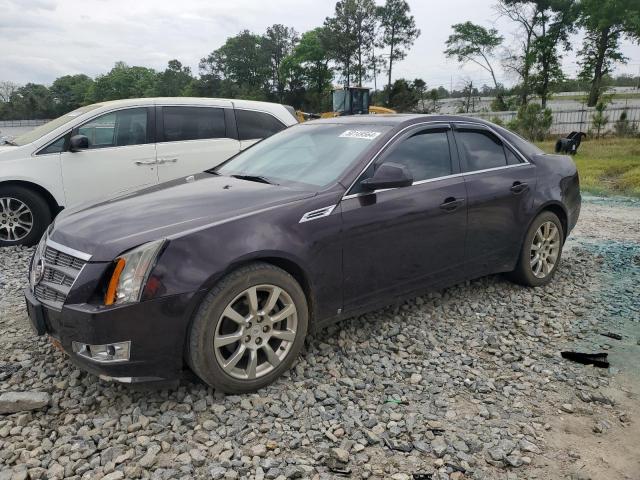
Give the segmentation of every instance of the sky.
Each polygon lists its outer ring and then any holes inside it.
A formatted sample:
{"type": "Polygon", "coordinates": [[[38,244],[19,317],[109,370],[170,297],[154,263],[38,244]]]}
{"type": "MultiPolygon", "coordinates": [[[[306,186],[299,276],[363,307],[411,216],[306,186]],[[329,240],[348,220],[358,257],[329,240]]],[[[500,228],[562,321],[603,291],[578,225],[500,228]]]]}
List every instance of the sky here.
{"type": "MultiPolygon", "coordinates": [[[[85,73],[93,77],[110,70],[116,61],[163,70],[169,60],[176,58],[197,73],[198,60],[222,45],[227,38],[245,29],[258,33],[264,32],[269,25],[280,23],[294,28],[300,33],[321,25],[326,17],[333,14],[335,0],[176,0],[0,0],[0,81],[7,80],[22,84],[29,82],[50,84],[56,77],[67,74],[85,73]]],[[[452,24],[468,21],[497,28],[504,37],[507,44],[515,42],[516,25],[497,15],[493,7],[495,0],[408,0],[421,34],[405,60],[394,66],[393,78],[423,78],[429,87],[459,88],[466,78],[478,85],[491,83],[488,73],[474,66],[461,67],[455,60],[446,58],[442,52],[452,24]]],[[[618,67],[615,73],[628,73],[636,75],[640,72],[640,46],[624,40],[621,51],[629,58],[629,63],[618,67]]],[[[574,51],[564,57],[564,71],[572,77],[578,70],[574,51]]],[[[498,67],[498,80],[507,85],[513,84],[513,79],[498,67]]],[[[378,87],[386,82],[384,74],[378,76],[378,87]]],[[[580,35],[572,39],[573,45],[580,45],[580,35]]]]}

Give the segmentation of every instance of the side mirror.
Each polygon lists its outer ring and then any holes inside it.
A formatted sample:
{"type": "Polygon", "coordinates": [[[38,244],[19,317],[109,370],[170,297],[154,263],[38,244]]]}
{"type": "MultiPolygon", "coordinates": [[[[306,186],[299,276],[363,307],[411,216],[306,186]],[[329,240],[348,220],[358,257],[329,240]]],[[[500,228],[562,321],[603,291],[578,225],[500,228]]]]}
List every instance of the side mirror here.
{"type": "Polygon", "coordinates": [[[77,152],[89,148],[89,140],[87,136],[83,135],[75,135],[70,138],[70,142],[69,149],[72,152],[77,152]]]}
{"type": "Polygon", "coordinates": [[[373,176],[362,181],[361,184],[366,190],[372,191],[380,189],[395,188],[410,186],[413,182],[413,176],[406,166],[395,163],[384,163],[378,167],[373,176]]]}

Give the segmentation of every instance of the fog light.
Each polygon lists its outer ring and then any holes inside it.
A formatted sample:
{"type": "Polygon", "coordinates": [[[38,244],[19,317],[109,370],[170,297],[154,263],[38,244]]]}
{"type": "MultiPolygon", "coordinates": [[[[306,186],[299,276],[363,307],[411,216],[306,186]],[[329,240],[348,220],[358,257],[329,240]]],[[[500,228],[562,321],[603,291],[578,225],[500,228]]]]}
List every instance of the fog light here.
{"type": "Polygon", "coordinates": [[[129,360],[131,343],[130,341],[99,345],[91,345],[73,341],[72,346],[73,352],[82,357],[99,363],[120,362],[129,360]]]}

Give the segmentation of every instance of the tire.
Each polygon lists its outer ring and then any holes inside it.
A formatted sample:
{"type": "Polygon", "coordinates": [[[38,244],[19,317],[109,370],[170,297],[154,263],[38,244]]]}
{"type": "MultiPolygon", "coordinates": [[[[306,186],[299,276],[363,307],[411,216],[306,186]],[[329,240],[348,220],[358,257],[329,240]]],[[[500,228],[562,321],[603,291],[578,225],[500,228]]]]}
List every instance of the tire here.
{"type": "Polygon", "coordinates": [[[550,211],[544,211],[535,218],[528,230],[524,240],[516,267],[509,275],[512,280],[522,285],[535,287],[548,284],[553,278],[561,261],[564,238],[564,233],[562,225],[558,217],[550,211]],[[549,225],[549,237],[553,236],[550,242],[540,241],[544,238],[538,232],[541,227],[549,225]],[[534,242],[536,247],[543,245],[543,252],[548,252],[546,257],[550,262],[543,260],[544,256],[535,257],[534,242]],[[557,241],[557,254],[554,258],[553,251],[557,241]],[[553,229],[552,224],[555,228],[555,234],[553,229]]]}
{"type": "Polygon", "coordinates": [[[308,327],[308,304],[303,290],[294,278],[282,269],[266,263],[255,263],[239,269],[227,275],[206,295],[193,320],[188,336],[187,361],[196,375],[214,389],[227,393],[246,393],[255,391],[273,382],[292,365],[304,343],[308,327]],[[255,300],[251,301],[252,291],[256,291],[255,300]],[[258,306],[252,309],[251,302],[258,306]],[[269,308],[272,300],[275,306],[269,308]],[[285,320],[278,320],[278,314],[285,320]]]}
{"type": "Polygon", "coordinates": [[[0,247],[20,245],[29,246],[34,245],[39,241],[52,220],[52,215],[46,200],[38,193],[28,188],[16,185],[0,185],[0,247]],[[27,231],[27,224],[31,225],[27,231]]]}

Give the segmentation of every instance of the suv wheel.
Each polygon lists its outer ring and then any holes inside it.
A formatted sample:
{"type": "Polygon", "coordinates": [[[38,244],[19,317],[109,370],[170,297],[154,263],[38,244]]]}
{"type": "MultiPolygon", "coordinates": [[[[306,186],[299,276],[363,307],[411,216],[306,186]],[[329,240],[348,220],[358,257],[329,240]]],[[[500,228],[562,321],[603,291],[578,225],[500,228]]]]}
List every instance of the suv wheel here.
{"type": "Polygon", "coordinates": [[[29,246],[37,243],[52,220],[52,216],[48,205],[42,196],[30,189],[16,185],[0,186],[0,246],[22,245],[29,246]]]}
{"type": "Polygon", "coordinates": [[[518,283],[528,286],[540,286],[549,283],[553,277],[561,260],[564,235],[562,224],[554,213],[545,210],[532,223],[526,235],[521,251],[519,260],[515,270],[511,274],[512,279],[518,283]]]}
{"type": "Polygon", "coordinates": [[[256,263],[235,271],[224,278],[206,296],[193,322],[189,336],[188,361],[195,373],[204,381],[217,390],[228,393],[244,393],[254,391],[271,383],[292,365],[303,345],[308,325],[308,308],[306,298],[300,286],[292,276],[283,270],[270,264],[256,263]]]}

